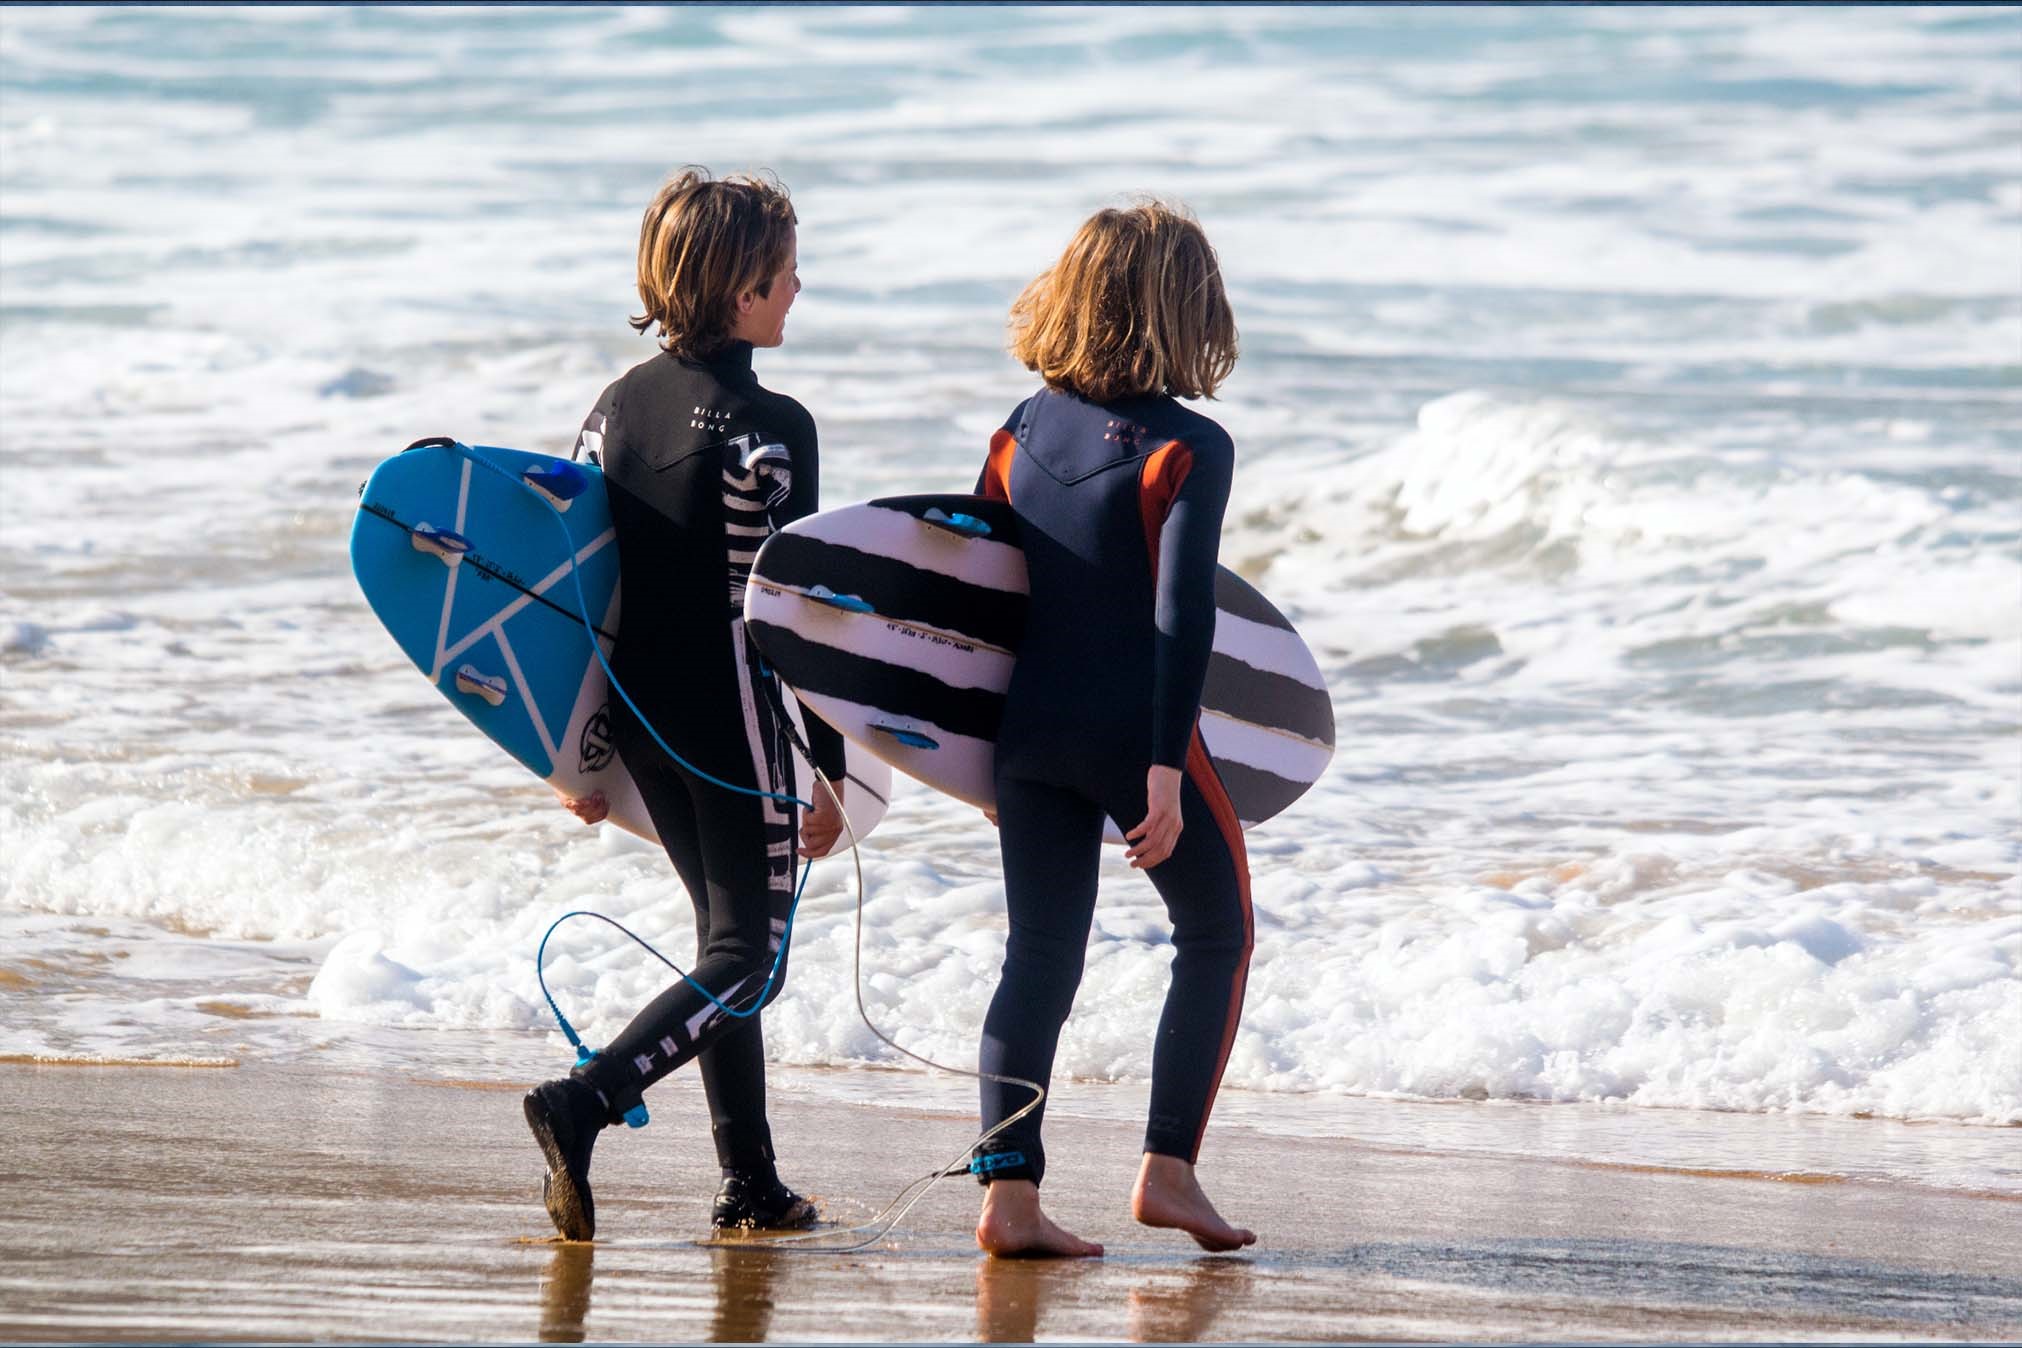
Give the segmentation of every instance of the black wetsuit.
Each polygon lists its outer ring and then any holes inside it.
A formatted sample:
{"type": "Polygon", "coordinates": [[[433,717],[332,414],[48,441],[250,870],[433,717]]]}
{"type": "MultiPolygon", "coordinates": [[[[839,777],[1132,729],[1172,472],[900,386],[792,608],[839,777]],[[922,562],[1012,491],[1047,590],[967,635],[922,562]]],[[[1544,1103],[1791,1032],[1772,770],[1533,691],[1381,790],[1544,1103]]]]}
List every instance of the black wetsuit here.
{"type": "MultiPolygon", "coordinates": [[[[622,568],[621,627],[612,665],[619,681],[669,746],[696,768],[741,787],[791,794],[795,784],[791,753],[777,714],[778,688],[743,635],[742,600],[752,558],[767,534],[817,508],[819,469],[815,423],[798,402],[760,387],[751,369],[751,345],[739,342],[706,363],[663,354],[634,367],[606,390],[584,424],[575,453],[603,464],[622,568]]],[[[781,942],[792,896],[796,855],[794,807],[710,784],[668,758],[620,698],[612,698],[613,739],[695,907],[698,951],[690,976],[738,1011],[756,1004],[781,942]]],[[[639,1100],[642,1091],[693,1057],[699,1059],[720,1162],[728,1170],[769,1170],[772,1154],[766,1110],[760,1017],[730,1017],[684,979],[656,998],[577,1075],[601,1092],[614,1118],[639,1100]]],[[[815,717],[803,715],[818,767],[835,782],[843,779],[841,736],[815,717]]],[[[766,999],[778,996],[787,972],[783,961],[766,999]]]]}
{"type": "MultiPolygon", "coordinates": [[[[1104,815],[1130,830],[1147,814],[1146,774],[1153,764],[1182,768],[1182,831],[1171,857],[1147,872],[1172,918],[1175,959],[1155,1045],[1146,1150],[1193,1161],[1235,1036],[1252,942],[1248,870],[1240,824],[1198,735],[1197,720],[1215,626],[1214,573],[1234,458],[1232,442],[1219,425],[1162,396],[1098,404],[1049,388],[1020,405],[994,438],[977,492],[1009,501],[1018,517],[1032,595],[1025,634],[1006,699],[995,762],[995,786],[1010,927],[1002,979],[987,1014],[980,1058],[984,1071],[1045,1082],[1081,975],[1095,901],[1104,815]]],[[[985,1145],[983,1178],[1043,1178],[1040,1110],[985,1145]]],[[[994,1125],[1031,1100],[1027,1089],[984,1082],[983,1122],[994,1125]]]]}

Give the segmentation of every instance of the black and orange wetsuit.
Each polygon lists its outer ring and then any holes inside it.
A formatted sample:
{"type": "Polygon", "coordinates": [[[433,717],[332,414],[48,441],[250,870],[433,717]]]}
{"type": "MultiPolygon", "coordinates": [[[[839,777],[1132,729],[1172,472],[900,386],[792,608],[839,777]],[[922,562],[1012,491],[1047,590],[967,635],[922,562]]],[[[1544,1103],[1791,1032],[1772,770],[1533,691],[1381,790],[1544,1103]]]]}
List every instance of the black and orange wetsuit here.
{"type": "MultiPolygon", "coordinates": [[[[772,679],[743,635],[742,594],[757,548],[775,529],[816,510],[819,472],[815,423],[799,402],[761,387],[751,369],[752,346],[740,341],[709,361],[661,354],[633,368],[605,390],[584,424],[574,452],[603,466],[623,575],[621,630],[612,663],[620,682],[668,744],[693,766],[742,788],[790,794],[796,785],[772,679]]],[[[669,758],[621,699],[612,700],[613,738],[696,910],[698,951],[690,976],[739,1011],[755,1004],[781,943],[794,885],[795,831],[792,805],[714,786],[669,758]]],[[[658,1079],[697,1056],[725,1173],[771,1175],[772,1150],[765,1108],[763,1049],[759,1017],[730,1018],[686,980],[677,980],[575,1075],[599,1090],[614,1120],[658,1079]]],[[[842,738],[818,718],[803,716],[819,767],[834,781],[842,780],[842,738]]],[[[784,987],[784,963],[767,997],[784,987]]]]}
{"type": "MultiPolygon", "coordinates": [[[[1146,816],[1146,770],[1154,764],[1182,768],[1182,831],[1172,856],[1147,872],[1172,918],[1175,959],[1155,1044],[1146,1151],[1194,1160],[1235,1037],[1252,943],[1248,869],[1241,828],[1196,728],[1215,626],[1214,574],[1235,453],[1221,426],[1164,396],[1099,404],[1050,388],[1021,404],[994,437],[977,492],[1009,503],[1018,517],[1032,594],[1026,630],[1005,703],[994,774],[1010,927],[1002,978],[985,1020],[980,1066],[987,1072],[1045,1082],[1078,985],[1094,909],[1104,816],[1129,829],[1146,816]]],[[[1043,1178],[1040,1110],[985,1144],[980,1178],[1043,1178]]],[[[983,1122],[994,1126],[1030,1100],[1028,1090],[985,1081],[983,1122]]]]}

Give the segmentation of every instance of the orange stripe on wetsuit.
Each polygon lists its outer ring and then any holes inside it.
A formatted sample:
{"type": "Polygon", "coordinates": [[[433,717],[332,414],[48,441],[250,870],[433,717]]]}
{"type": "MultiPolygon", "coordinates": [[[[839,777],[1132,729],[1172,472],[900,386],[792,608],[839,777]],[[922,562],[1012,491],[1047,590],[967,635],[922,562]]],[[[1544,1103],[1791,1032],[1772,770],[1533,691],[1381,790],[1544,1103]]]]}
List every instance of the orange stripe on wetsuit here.
{"type": "Polygon", "coordinates": [[[979,494],[989,499],[1010,503],[1010,477],[1011,465],[1018,449],[1018,442],[1009,430],[1000,429],[993,434],[979,485],[979,494]]]}
{"type": "MultiPolygon", "coordinates": [[[[1188,1161],[1195,1160],[1232,1049],[1245,994],[1247,973],[1254,942],[1254,927],[1246,849],[1240,821],[1202,740],[1197,716],[1186,756],[1185,774],[1202,796],[1228,848],[1236,878],[1244,926],[1243,946],[1237,965],[1209,1094],[1188,1161]]],[[[1140,469],[1139,500],[1153,583],[1157,582],[1162,528],[1192,465],[1192,453],[1183,442],[1173,439],[1149,454],[1140,469]]],[[[989,472],[998,462],[998,438],[992,441],[989,472]]],[[[997,437],[1017,448],[1008,433],[1000,430],[997,437]]]]}

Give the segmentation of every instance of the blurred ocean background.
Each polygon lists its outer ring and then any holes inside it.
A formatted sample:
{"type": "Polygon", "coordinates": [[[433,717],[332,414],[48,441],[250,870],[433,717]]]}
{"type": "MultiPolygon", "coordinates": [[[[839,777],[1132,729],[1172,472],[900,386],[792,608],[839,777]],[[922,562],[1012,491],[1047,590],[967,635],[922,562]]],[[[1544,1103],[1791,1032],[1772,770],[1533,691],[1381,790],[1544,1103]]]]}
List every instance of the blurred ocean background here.
{"type": "MultiPolygon", "coordinates": [[[[617,915],[678,957],[690,947],[690,908],[664,858],[624,834],[584,830],[417,678],[357,595],[344,551],[359,485],[375,462],[424,434],[562,453],[603,384],[654,349],[628,327],[638,213],[672,168],[774,169],[795,195],[805,291],[759,375],[816,414],[828,503],[972,483],[988,434],[1032,382],[1002,351],[1005,306],[1090,210],[1150,191],[1190,203],[1218,246],[1243,335],[1243,361],[1215,405],[1242,458],[1222,551],[1300,624],[1334,687],[1341,749],[1318,788],[1251,838],[1258,944],[1222,1117],[1324,1131],[1349,1098],[1535,1102],[2016,1125],[2022,1117],[2022,10],[1977,8],[16,9],[0,10],[0,1058],[274,1060],[532,1080],[568,1062],[533,979],[534,941],[569,906],[617,915]]],[[[865,1001],[882,1028],[929,1057],[969,1065],[1004,933],[995,835],[974,812],[913,786],[866,848],[865,1001]]],[[[1062,1074],[1141,1084],[1170,948],[1152,889],[1111,859],[1062,1074]]],[[[783,1064],[899,1066],[853,1012],[851,868],[818,865],[767,1045],[783,1064]]],[[[551,945],[549,981],[593,1043],[660,986],[660,967],[598,924],[551,945]]],[[[1955,1128],[1969,1184],[2022,1193],[2022,1169],[1955,1128]]],[[[915,1100],[909,1077],[836,1072],[836,1090],[915,1100]]],[[[962,1110],[972,1088],[942,1080],[933,1099],[962,1110]]]]}

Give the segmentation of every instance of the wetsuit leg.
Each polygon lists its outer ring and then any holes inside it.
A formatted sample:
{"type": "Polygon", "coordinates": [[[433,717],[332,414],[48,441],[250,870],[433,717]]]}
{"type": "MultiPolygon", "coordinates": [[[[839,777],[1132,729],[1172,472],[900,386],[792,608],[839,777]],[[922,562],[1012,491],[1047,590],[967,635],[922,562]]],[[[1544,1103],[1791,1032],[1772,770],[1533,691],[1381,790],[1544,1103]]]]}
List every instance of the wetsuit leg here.
{"type": "MultiPolygon", "coordinates": [[[[1081,979],[1096,895],[1103,819],[1102,808],[1071,789],[1000,777],[996,790],[1009,926],[1002,976],[986,1016],[979,1059],[982,1071],[1048,1084],[1060,1032],[1081,979]]],[[[985,1144],[983,1153],[1021,1153],[1025,1161],[990,1170],[984,1178],[1042,1180],[1045,1166],[1041,1135],[1043,1106],[985,1144]]],[[[1033,1094],[1025,1087],[985,1079],[981,1086],[983,1124],[991,1128],[1030,1102],[1033,1094]]]]}
{"type": "MultiPolygon", "coordinates": [[[[704,1086],[719,1165],[724,1174],[771,1173],[775,1158],[766,1110],[766,1081],[761,1016],[752,1016],[734,1024],[697,1056],[697,1068],[704,1086]]],[[[706,946],[698,938],[698,955],[706,946]]]]}
{"type": "MultiPolygon", "coordinates": [[[[1182,832],[1170,857],[1146,873],[1165,904],[1172,923],[1175,955],[1153,1052],[1151,1101],[1144,1150],[1194,1163],[1233,1043],[1243,1002],[1253,938],[1247,859],[1239,822],[1196,734],[1181,784],[1182,832]]],[[[1144,816],[1146,801],[1142,780],[1111,797],[1115,817],[1130,827],[1144,816]]]]}
{"type": "MultiPolygon", "coordinates": [[[[774,1157],[766,1110],[765,1075],[761,1016],[740,1021],[701,1051],[696,1060],[712,1121],[712,1132],[721,1168],[742,1173],[768,1170],[774,1157]]],[[[662,843],[693,903],[697,935],[695,963],[705,958],[712,935],[699,823],[686,781],[622,706],[622,718],[633,722],[626,737],[626,761],[662,843]]]]}
{"type": "MultiPolygon", "coordinates": [[[[642,726],[630,714],[614,717],[615,738],[628,764],[652,762],[645,772],[633,770],[643,789],[671,803],[676,782],[687,797],[686,820],[678,809],[668,811],[673,831],[683,831],[691,818],[702,883],[692,892],[698,906],[700,955],[689,974],[662,992],[579,1075],[603,1092],[619,1114],[655,1082],[736,1032],[755,1028],[757,1016],[730,1016],[693,984],[699,983],[727,1006],[742,1012],[778,995],[786,979],[784,959],[768,993],[763,987],[782,943],[791,902],[795,856],[790,805],[727,790],[695,778],[654,752],[642,726]]],[[[740,738],[753,763],[753,775],[776,791],[789,787],[772,710],[747,682],[740,738]]],[[[728,1104],[747,1119],[751,1108],[763,1111],[762,1058],[743,1045],[733,1045],[730,1064],[758,1070],[734,1084],[728,1104]]],[[[737,1137],[731,1150],[741,1162],[753,1138],[737,1137]]],[[[657,830],[663,826],[652,796],[646,797],[657,830]]],[[[754,1035],[749,1043],[762,1054],[762,1042],[754,1035]]]]}

